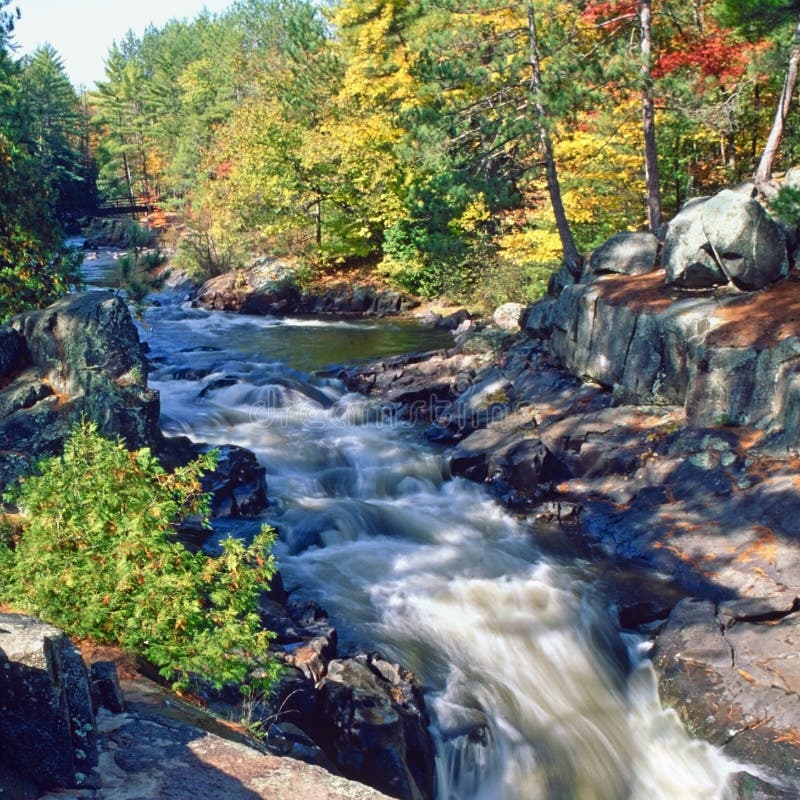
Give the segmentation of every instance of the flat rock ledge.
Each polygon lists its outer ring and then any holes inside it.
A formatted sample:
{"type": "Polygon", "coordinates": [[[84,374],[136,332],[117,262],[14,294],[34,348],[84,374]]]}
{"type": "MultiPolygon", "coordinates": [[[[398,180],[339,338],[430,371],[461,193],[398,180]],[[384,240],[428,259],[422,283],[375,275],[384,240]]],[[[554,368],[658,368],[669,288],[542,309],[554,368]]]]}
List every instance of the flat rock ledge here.
{"type": "Polygon", "coordinates": [[[122,682],[127,711],[116,715],[103,710],[96,715],[100,745],[99,764],[95,771],[100,784],[97,788],[57,791],[41,796],[40,800],[83,798],[87,800],[152,800],[159,797],[175,800],[248,800],[388,800],[387,796],[366,786],[332,774],[320,767],[263,752],[248,744],[242,734],[178,700],[166,691],[144,679],[122,682]]]}

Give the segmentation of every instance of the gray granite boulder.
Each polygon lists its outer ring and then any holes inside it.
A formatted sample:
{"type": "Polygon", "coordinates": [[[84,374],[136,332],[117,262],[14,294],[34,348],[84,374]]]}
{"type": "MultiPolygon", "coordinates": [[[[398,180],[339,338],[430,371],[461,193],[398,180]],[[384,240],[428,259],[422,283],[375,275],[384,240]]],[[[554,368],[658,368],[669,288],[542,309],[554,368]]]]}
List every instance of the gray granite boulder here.
{"type": "Polygon", "coordinates": [[[504,330],[513,331],[518,331],[521,327],[520,322],[524,307],[521,303],[508,302],[498,307],[494,312],[492,317],[494,325],[504,330]]]}
{"type": "Polygon", "coordinates": [[[589,259],[588,268],[594,274],[618,273],[632,275],[647,274],[656,268],[659,242],[656,236],[649,232],[622,232],[614,235],[599,247],[594,250],[589,259]]]}
{"type": "Polygon", "coordinates": [[[723,190],[704,204],[701,211],[702,229],[722,270],[738,288],[749,291],[758,290],[785,277],[788,270],[788,261],[786,236],[778,224],[770,218],[764,209],[758,202],[743,194],[729,190],[723,190]]]}
{"type": "Polygon", "coordinates": [[[83,418],[95,421],[103,435],[123,438],[130,447],[154,447],[160,439],[158,393],[147,388],[147,365],[136,327],[124,302],[112,293],[99,291],[69,296],[44,309],[25,313],[11,320],[11,330],[0,334],[0,349],[10,348],[6,362],[10,371],[0,390],[0,487],[5,486],[25,471],[36,458],[58,453],[71,429],[83,418]]]}
{"type": "Polygon", "coordinates": [[[688,201],[669,224],[662,254],[662,262],[666,275],[666,283],[680,288],[695,289],[709,288],[726,284],[729,280],[718,263],[710,245],[704,228],[702,213],[709,198],[701,197],[688,201]]]}

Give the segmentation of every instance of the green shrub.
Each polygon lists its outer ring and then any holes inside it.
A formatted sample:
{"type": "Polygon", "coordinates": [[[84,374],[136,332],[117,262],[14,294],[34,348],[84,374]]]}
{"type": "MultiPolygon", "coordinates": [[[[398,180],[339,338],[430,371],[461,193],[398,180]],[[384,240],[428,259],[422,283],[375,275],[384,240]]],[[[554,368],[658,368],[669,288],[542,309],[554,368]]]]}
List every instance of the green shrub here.
{"type": "Polygon", "coordinates": [[[769,203],[769,207],[771,212],[786,224],[794,226],[800,225],[800,187],[789,185],[783,185],[778,193],[769,203]]]}
{"type": "Polygon", "coordinates": [[[127,451],[122,442],[101,438],[94,423],[83,423],[74,430],[61,456],[46,459],[5,498],[20,507],[21,533],[14,548],[0,538],[1,593],[4,600],[59,627],[71,635],[120,645],[147,658],[176,689],[186,688],[194,679],[205,680],[218,688],[229,682],[243,683],[256,670],[263,686],[275,680],[279,667],[266,656],[272,634],[260,628],[256,600],[275,572],[272,531],[265,527],[250,545],[228,538],[218,559],[192,552],[174,540],[175,524],[188,516],[198,516],[207,523],[209,497],[201,491],[200,474],[214,466],[216,455],[205,455],[172,473],[165,473],[149,450],[127,451]]]}

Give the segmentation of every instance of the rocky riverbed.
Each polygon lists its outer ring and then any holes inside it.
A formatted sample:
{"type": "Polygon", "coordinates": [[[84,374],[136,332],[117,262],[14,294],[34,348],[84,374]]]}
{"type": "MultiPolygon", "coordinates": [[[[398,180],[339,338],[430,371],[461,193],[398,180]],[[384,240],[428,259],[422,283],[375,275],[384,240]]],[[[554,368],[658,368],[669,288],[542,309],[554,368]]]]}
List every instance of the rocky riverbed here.
{"type": "MultiPolygon", "coordinates": [[[[552,545],[579,550],[620,570],[629,565],[618,607],[620,626],[652,634],[662,699],[676,708],[690,731],[719,745],[726,754],[749,768],[740,774],[739,790],[744,797],[796,797],[800,789],[800,675],[797,648],[800,600],[800,497],[796,392],[800,373],[800,332],[795,273],[786,274],[786,248],[774,234],[771,259],[740,242],[725,251],[725,258],[746,262],[750,281],[758,261],[770,266],[754,292],[741,292],[739,277],[727,278],[728,261],[716,259],[699,222],[686,233],[691,208],[669,228],[659,270],[660,243],[650,234],[621,235],[595,253],[579,281],[563,272],[553,279],[549,296],[523,314],[521,331],[511,345],[480,353],[468,334],[454,350],[380,362],[341,373],[351,388],[391,402],[397,415],[429,424],[429,438],[450,445],[450,472],[488,485],[510,508],[552,526],[552,545]]],[[[756,202],[730,192],[715,202],[751,209],[756,202]]],[[[709,213],[702,202],[693,204],[695,217],[709,213]]]]}
{"type": "Polygon", "coordinates": [[[649,406],[613,405],[613,393],[596,382],[573,378],[554,364],[545,341],[523,337],[493,360],[456,351],[403,361],[399,359],[344,373],[352,387],[400,403],[399,414],[431,413],[429,436],[451,441],[451,472],[485,483],[519,513],[549,524],[553,547],[574,549],[626,571],[618,602],[621,627],[657,634],[654,653],[664,700],[676,708],[691,731],[716,743],[737,760],[762,766],[775,782],[764,796],[782,797],[780,786],[786,781],[788,796],[796,796],[800,770],[800,703],[796,648],[800,553],[797,524],[800,501],[796,458],[769,455],[756,447],[764,433],[741,427],[696,427],[687,424],[685,409],[676,405],[649,406]]]}
{"type": "MultiPolygon", "coordinates": [[[[264,626],[276,632],[275,656],[284,660],[287,669],[276,696],[251,699],[245,709],[236,686],[221,694],[209,691],[205,701],[228,719],[247,717],[256,732],[267,732],[279,754],[311,762],[315,769],[275,761],[258,752],[229,754],[230,747],[184,727],[167,727],[138,706],[124,719],[99,724],[94,716],[103,704],[90,696],[90,681],[78,654],[63,633],[25,617],[7,614],[0,622],[0,754],[5,765],[0,785],[21,800],[38,797],[43,789],[65,788],[99,800],[116,798],[121,780],[139,787],[124,796],[146,800],[161,791],[167,796],[220,796],[216,767],[174,780],[171,764],[197,739],[212,766],[219,754],[247,767],[253,782],[234,780],[229,763],[228,796],[260,797],[258,786],[273,787],[285,779],[309,788],[309,797],[379,797],[334,776],[341,773],[386,789],[395,797],[424,798],[433,795],[433,752],[422,691],[412,674],[374,653],[338,653],[336,632],[319,606],[292,604],[278,579],[260,603],[264,626]],[[162,763],[145,765],[162,746],[146,742],[134,743],[130,731],[152,730],[168,751],[162,763]]],[[[25,313],[0,332],[0,441],[5,443],[0,459],[0,483],[7,485],[39,458],[57,453],[75,423],[85,416],[95,420],[105,435],[123,437],[130,447],[149,447],[169,469],[186,463],[209,446],[183,437],[165,437],[158,428],[159,395],[147,387],[148,362],[135,325],[123,300],[110,292],[95,291],[71,296],[40,312],[25,313]]],[[[203,477],[203,486],[212,496],[212,518],[217,526],[228,520],[257,517],[267,505],[265,471],[249,450],[233,445],[217,445],[220,457],[216,470],[203,477]]],[[[177,533],[188,547],[199,547],[210,532],[185,526],[177,533]]],[[[111,710],[121,713],[121,700],[111,710]]]]}

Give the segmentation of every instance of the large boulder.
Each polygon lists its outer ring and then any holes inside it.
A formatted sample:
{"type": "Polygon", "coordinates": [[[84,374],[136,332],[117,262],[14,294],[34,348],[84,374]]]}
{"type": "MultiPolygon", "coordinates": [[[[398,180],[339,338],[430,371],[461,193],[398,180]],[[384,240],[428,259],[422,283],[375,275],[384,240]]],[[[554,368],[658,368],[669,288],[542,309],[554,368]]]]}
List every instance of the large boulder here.
{"type": "Polygon", "coordinates": [[[44,309],[25,313],[12,320],[12,326],[24,339],[29,362],[43,371],[45,377],[58,393],[73,396],[94,391],[99,383],[104,389],[109,380],[121,385],[145,386],[147,378],[147,365],[135,325],[123,300],[111,292],[87,292],[69,296],[44,309]]]}
{"type": "Polygon", "coordinates": [[[504,494],[511,492],[505,499],[516,504],[540,499],[548,493],[550,486],[563,478],[565,474],[563,465],[531,429],[531,420],[526,420],[523,412],[515,422],[502,420],[495,422],[470,434],[453,449],[450,461],[450,473],[478,482],[488,482],[497,490],[504,494]]]}
{"type": "MultiPolygon", "coordinates": [[[[265,468],[259,464],[254,454],[245,448],[233,445],[222,445],[214,448],[220,456],[215,469],[202,477],[203,490],[210,492],[212,496],[212,517],[250,517],[258,515],[266,508],[267,502],[265,475],[265,468]]],[[[211,446],[205,445],[200,449],[208,450],[211,446]]]]}
{"type": "Polygon", "coordinates": [[[785,616],[755,608],[752,616],[726,614],[727,602],[719,604],[697,598],[685,598],[675,607],[653,650],[653,663],[659,675],[659,688],[663,703],[675,707],[690,733],[718,745],[734,764],[760,764],[757,774],[768,783],[755,782],[744,772],[736,776],[741,787],[739,797],[785,798],[797,796],[796,787],[800,781],[800,747],[795,728],[800,710],[800,674],[795,664],[800,635],[800,621],[797,614],[784,612],[785,616]],[[756,787],[760,793],[741,790],[756,787]],[[782,787],[792,788],[784,794],[782,787]]]}
{"type": "Polygon", "coordinates": [[[200,287],[194,302],[199,306],[209,309],[257,314],[286,313],[295,311],[300,301],[300,292],[292,281],[286,278],[262,278],[257,271],[246,271],[236,270],[210,279],[200,287]]]}
{"type": "Polygon", "coordinates": [[[656,266],[659,242],[654,234],[647,232],[622,232],[612,236],[603,244],[592,252],[588,265],[590,271],[595,274],[618,273],[632,275],[646,274],[654,270],[656,266]]]}
{"type": "Polygon", "coordinates": [[[94,768],[98,762],[97,737],[88,676],[80,655],[67,636],[56,628],[31,618],[15,614],[0,614],[0,758],[7,766],[31,780],[43,789],[92,787],[95,782],[94,768]]]}
{"type": "Polygon", "coordinates": [[[410,672],[374,654],[360,654],[354,657],[330,662],[327,675],[319,684],[319,705],[325,728],[324,735],[326,748],[334,757],[337,765],[346,776],[359,780],[402,800],[427,800],[433,797],[434,777],[434,754],[421,687],[410,672]]]}
{"type": "Polygon", "coordinates": [[[709,243],[703,223],[703,211],[708,201],[705,196],[688,201],[669,224],[662,254],[662,264],[665,270],[667,284],[686,289],[703,289],[727,284],[728,278],[722,270],[709,243]]]}
{"type": "Polygon", "coordinates": [[[704,204],[701,213],[703,231],[722,270],[739,289],[751,291],[760,289],[785,277],[788,271],[788,261],[786,236],[778,224],[768,216],[763,207],[753,199],[741,193],[730,190],[723,190],[704,204]]]}
{"type": "Polygon", "coordinates": [[[0,389],[0,486],[5,485],[23,472],[37,458],[59,452],[67,435],[76,423],[85,418],[95,421],[103,435],[123,438],[130,447],[154,447],[160,439],[158,393],[147,388],[147,365],[135,325],[123,300],[109,292],[89,292],[69,296],[44,309],[23,314],[11,320],[12,333],[0,334],[0,348],[5,340],[12,349],[19,349],[7,381],[0,389]]]}

